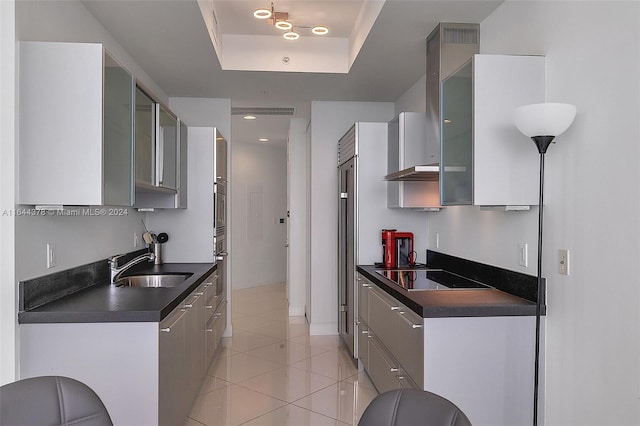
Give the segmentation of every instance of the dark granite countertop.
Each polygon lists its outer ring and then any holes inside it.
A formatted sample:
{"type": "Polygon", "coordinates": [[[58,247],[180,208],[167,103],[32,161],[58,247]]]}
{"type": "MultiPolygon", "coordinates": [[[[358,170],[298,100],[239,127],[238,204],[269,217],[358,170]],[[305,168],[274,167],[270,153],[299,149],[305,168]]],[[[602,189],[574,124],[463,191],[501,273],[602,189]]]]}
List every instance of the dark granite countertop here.
{"type": "Polygon", "coordinates": [[[88,323],[111,322],[159,322],[164,318],[217,268],[216,264],[206,263],[168,263],[161,265],[140,264],[133,267],[123,275],[165,273],[192,273],[193,275],[176,287],[161,288],[119,287],[108,285],[94,285],[37,307],[18,312],[18,322],[22,324],[31,323],[88,323]]]}
{"type": "MultiPolygon", "coordinates": [[[[359,265],[356,270],[373,283],[405,305],[413,311],[424,318],[460,317],[501,316],[536,316],[536,304],[530,301],[496,289],[463,289],[441,290],[407,291],[376,272],[377,268],[371,265],[359,265]]],[[[541,312],[544,314],[544,305],[541,312]]],[[[490,286],[491,282],[485,282],[490,286]]]]}

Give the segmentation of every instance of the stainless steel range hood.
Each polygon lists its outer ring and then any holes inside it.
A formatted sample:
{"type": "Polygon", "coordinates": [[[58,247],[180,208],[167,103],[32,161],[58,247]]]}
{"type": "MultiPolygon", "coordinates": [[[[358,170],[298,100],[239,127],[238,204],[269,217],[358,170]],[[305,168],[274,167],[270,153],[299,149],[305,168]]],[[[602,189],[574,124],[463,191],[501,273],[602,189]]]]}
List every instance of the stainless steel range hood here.
{"type": "MultiPolygon", "coordinates": [[[[440,83],[479,51],[479,24],[439,23],[427,38],[426,112],[423,133],[407,132],[403,135],[401,122],[400,132],[398,153],[392,152],[390,146],[388,155],[389,160],[388,175],[384,177],[386,181],[439,181],[440,169],[440,125],[441,121],[440,102],[440,83]]],[[[447,166],[446,172],[466,171],[464,167],[457,167],[447,166]]],[[[417,127],[416,122],[411,123],[406,118],[404,122],[409,122],[413,127],[417,127]]],[[[389,126],[391,138],[391,132],[393,120],[389,126]]],[[[419,114],[417,113],[402,113],[406,114],[419,114]]]]}
{"type": "Polygon", "coordinates": [[[436,164],[429,165],[415,166],[408,168],[386,175],[384,179],[387,181],[439,181],[439,174],[440,166],[436,164]]]}

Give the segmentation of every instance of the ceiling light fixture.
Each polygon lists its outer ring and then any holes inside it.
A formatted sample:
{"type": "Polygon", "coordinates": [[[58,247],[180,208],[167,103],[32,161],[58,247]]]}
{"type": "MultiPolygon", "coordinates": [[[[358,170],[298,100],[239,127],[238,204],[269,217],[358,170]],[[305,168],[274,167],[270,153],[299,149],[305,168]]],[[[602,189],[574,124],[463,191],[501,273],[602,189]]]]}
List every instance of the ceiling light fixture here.
{"type": "Polygon", "coordinates": [[[283,20],[279,21],[278,20],[275,24],[276,28],[280,29],[281,30],[289,30],[293,27],[291,23],[287,21],[283,20]]]}
{"type": "Polygon", "coordinates": [[[246,120],[255,120],[256,118],[256,116],[251,115],[247,115],[243,117],[246,120]]]}
{"type": "MultiPolygon", "coordinates": [[[[270,9],[264,8],[256,9],[253,13],[257,19],[267,20],[269,24],[274,26],[279,29],[287,32],[283,34],[283,37],[288,40],[295,40],[299,38],[300,34],[294,30],[294,26],[289,20],[289,12],[277,12],[272,1],[270,9]]],[[[311,32],[316,35],[326,35],[329,31],[328,27],[321,25],[317,25],[312,27],[299,26],[295,26],[297,28],[311,29],[311,32]]]]}
{"type": "Polygon", "coordinates": [[[259,138],[258,140],[261,142],[267,142],[270,140],[267,138],[259,138]]]}
{"type": "Polygon", "coordinates": [[[328,32],[329,31],[327,27],[326,26],[318,25],[319,26],[314,26],[312,29],[312,33],[313,33],[317,35],[326,35],[328,32]]]}
{"type": "Polygon", "coordinates": [[[272,11],[268,9],[262,8],[260,9],[256,9],[253,13],[255,18],[260,19],[267,19],[271,17],[272,15],[272,11]]]}

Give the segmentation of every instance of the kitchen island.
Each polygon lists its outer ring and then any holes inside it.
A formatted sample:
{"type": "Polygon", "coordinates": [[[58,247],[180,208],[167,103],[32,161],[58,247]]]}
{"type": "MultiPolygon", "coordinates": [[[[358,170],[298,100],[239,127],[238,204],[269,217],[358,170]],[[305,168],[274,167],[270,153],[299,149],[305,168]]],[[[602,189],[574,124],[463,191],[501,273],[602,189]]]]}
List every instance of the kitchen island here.
{"type": "Polygon", "coordinates": [[[395,388],[414,388],[428,390],[449,399],[464,411],[474,425],[505,425],[530,424],[533,414],[533,393],[536,302],[501,290],[495,287],[509,288],[516,281],[518,287],[532,284],[528,278],[510,275],[500,283],[501,275],[490,274],[497,282],[485,282],[489,288],[450,289],[443,286],[432,290],[408,290],[399,286],[373,266],[363,265],[357,267],[358,320],[356,324],[358,359],[380,393],[395,388]]]}
{"type": "Polygon", "coordinates": [[[72,270],[21,283],[21,294],[19,318],[20,350],[20,378],[48,375],[57,375],[76,378],[89,386],[101,397],[115,425],[174,425],[183,423],[195,398],[226,328],[227,307],[225,290],[217,286],[216,265],[207,263],[189,264],[137,265],[122,275],[177,274],[191,274],[185,281],[173,287],[160,288],[122,287],[111,286],[106,260],[72,270]],[[60,284],[55,293],[46,288],[51,281],[60,284]],[[66,294],[65,286],[76,291],[66,294]]]}

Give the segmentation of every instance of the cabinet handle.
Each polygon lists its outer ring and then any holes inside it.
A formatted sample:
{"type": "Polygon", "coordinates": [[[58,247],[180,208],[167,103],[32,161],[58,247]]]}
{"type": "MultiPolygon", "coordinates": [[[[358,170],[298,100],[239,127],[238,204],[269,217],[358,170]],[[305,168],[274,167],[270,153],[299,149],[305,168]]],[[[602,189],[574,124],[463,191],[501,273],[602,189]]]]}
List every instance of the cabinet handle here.
{"type": "Polygon", "coordinates": [[[183,305],[185,308],[191,308],[194,306],[191,304],[187,304],[183,305]]]}
{"type": "Polygon", "coordinates": [[[399,307],[395,306],[394,306],[390,307],[391,312],[392,311],[396,311],[399,310],[399,307]]]}
{"type": "Polygon", "coordinates": [[[363,334],[368,335],[369,333],[369,331],[368,330],[364,330],[360,332],[363,334]]]}
{"type": "Polygon", "coordinates": [[[405,377],[401,375],[397,375],[399,376],[396,376],[396,379],[400,380],[404,380],[405,378],[405,377]]]}
{"type": "Polygon", "coordinates": [[[223,314],[219,313],[214,314],[215,317],[219,317],[223,314]]]}
{"type": "Polygon", "coordinates": [[[213,329],[205,329],[206,332],[213,332],[213,329]]]}
{"type": "Polygon", "coordinates": [[[179,317],[168,327],[160,328],[160,331],[163,332],[167,332],[167,333],[171,332],[171,328],[183,317],[186,312],[186,309],[181,309],[181,313],[179,317]]]}
{"type": "Polygon", "coordinates": [[[418,324],[412,324],[411,326],[413,329],[422,328],[422,325],[418,324]]]}
{"type": "Polygon", "coordinates": [[[390,368],[390,372],[398,372],[399,370],[398,368],[392,367],[390,368]]]}
{"type": "Polygon", "coordinates": [[[362,285],[363,288],[367,288],[371,287],[371,285],[364,283],[362,285]]]}
{"type": "Polygon", "coordinates": [[[206,307],[204,308],[208,309],[212,309],[215,307],[212,305],[206,305],[206,307]]]}

